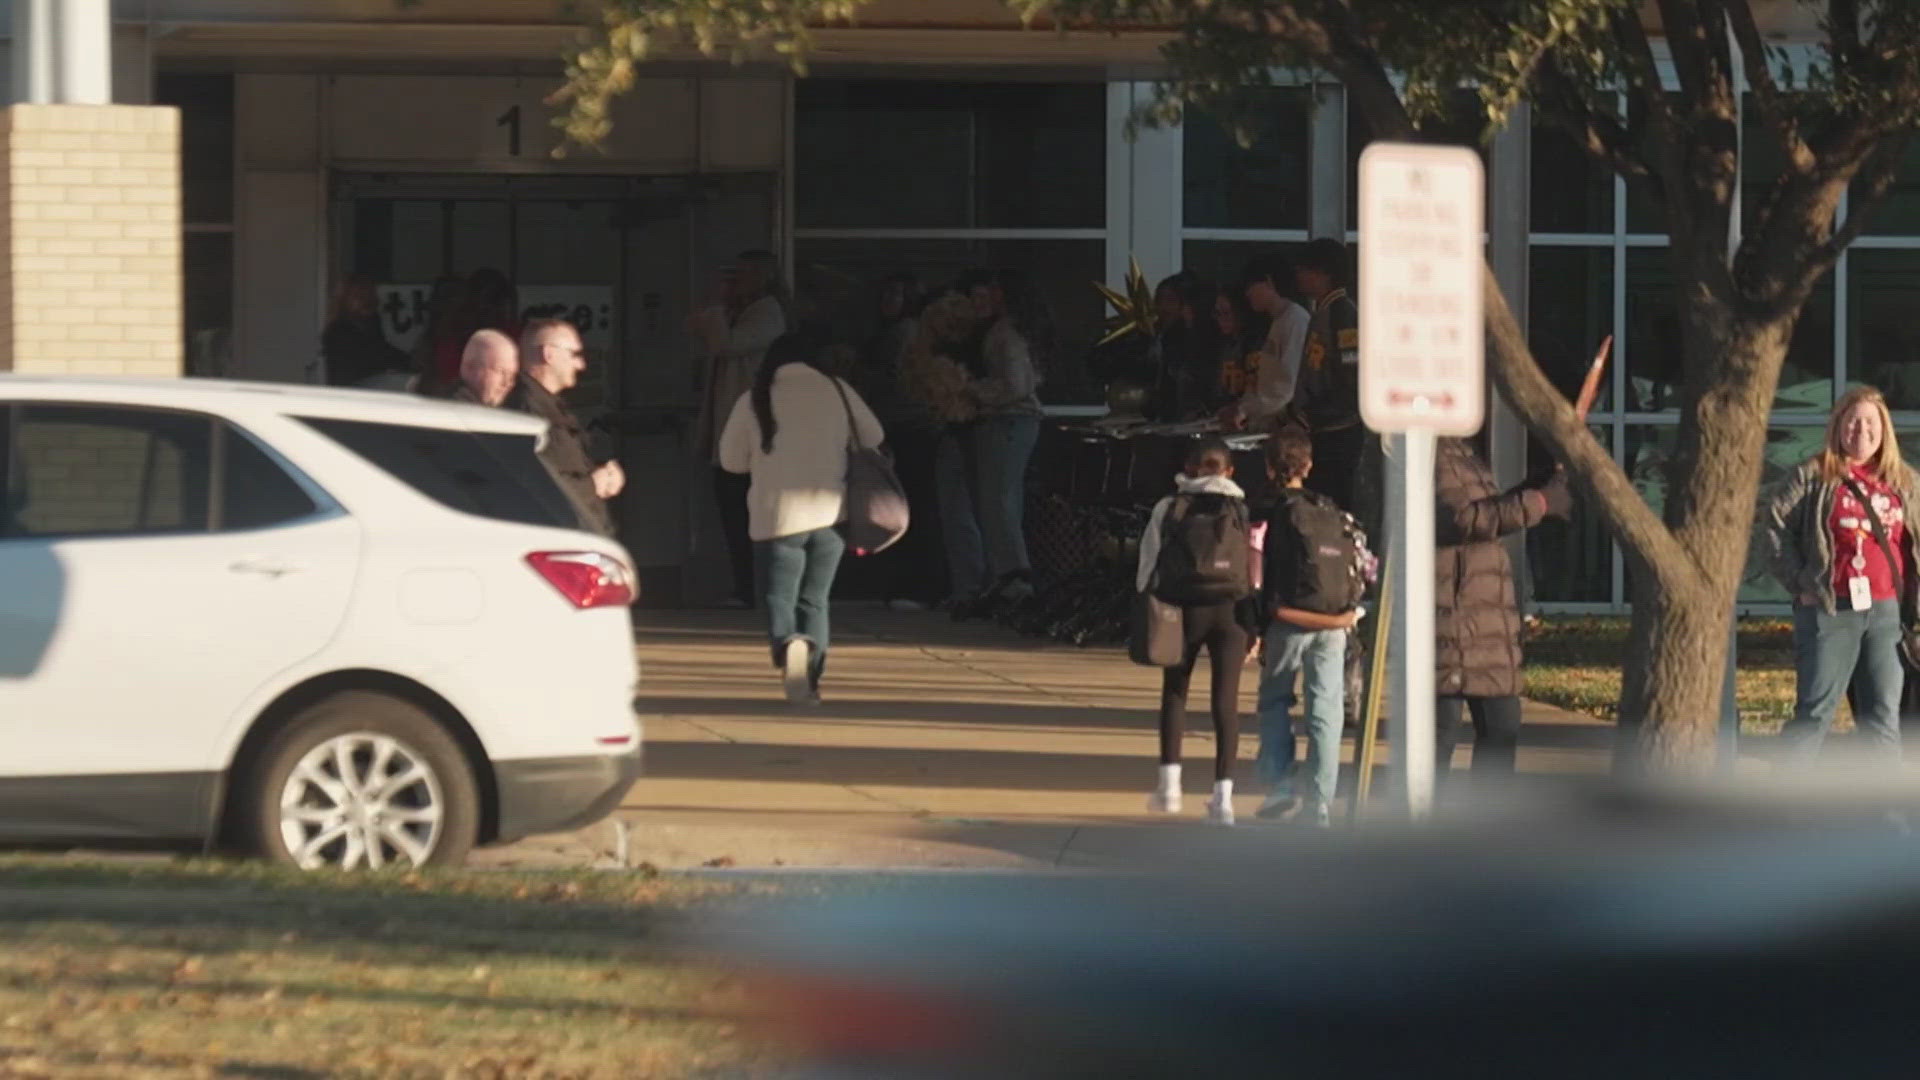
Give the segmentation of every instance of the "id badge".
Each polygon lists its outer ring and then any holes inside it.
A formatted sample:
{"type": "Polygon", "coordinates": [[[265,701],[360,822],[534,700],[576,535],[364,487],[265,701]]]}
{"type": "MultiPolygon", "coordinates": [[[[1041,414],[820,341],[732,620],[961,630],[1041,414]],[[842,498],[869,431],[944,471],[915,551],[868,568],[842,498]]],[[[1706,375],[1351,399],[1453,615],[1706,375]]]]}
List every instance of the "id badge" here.
{"type": "Polygon", "coordinates": [[[1873,602],[1870,580],[1864,576],[1856,576],[1849,579],[1850,596],[1852,609],[1857,612],[1870,610],[1873,602]]]}

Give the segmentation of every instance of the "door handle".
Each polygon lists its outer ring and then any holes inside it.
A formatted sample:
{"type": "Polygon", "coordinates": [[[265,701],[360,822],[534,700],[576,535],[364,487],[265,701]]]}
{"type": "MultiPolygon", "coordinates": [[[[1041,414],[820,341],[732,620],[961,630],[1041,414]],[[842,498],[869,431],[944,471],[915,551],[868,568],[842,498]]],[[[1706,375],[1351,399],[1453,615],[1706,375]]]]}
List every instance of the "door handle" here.
{"type": "Polygon", "coordinates": [[[299,565],[275,559],[265,558],[239,560],[230,565],[230,571],[237,573],[256,574],[276,579],[289,574],[299,572],[303,567],[299,565]]]}

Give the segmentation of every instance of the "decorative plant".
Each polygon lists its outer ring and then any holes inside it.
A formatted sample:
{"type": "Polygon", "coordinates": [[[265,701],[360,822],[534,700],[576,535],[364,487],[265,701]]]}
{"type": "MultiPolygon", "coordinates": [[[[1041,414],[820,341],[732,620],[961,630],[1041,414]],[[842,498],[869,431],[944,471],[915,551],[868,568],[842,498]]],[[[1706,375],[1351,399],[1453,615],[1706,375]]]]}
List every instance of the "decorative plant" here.
{"type": "Polygon", "coordinates": [[[1137,333],[1152,340],[1157,330],[1153,293],[1136,259],[1131,256],[1124,294],[1103,283],[1095,282],[1094,286],[1116,311],[1104,322],[1108,333],[1098,344],[1104,346],[1137,333]]]}

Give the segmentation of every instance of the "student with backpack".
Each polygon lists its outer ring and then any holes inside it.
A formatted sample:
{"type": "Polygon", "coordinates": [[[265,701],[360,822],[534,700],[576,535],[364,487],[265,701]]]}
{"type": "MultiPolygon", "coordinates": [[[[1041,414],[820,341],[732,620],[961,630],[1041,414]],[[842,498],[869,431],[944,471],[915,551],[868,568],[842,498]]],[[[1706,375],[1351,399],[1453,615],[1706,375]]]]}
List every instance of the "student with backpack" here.
{"type": "Polygon", "coordinates": [[[1251,570],[1252,534],[1244,491],[1234,482],[1231,452],[1222,440],[1210,439],[1198,442],[1188,455],[1174,494],[1159,501],[1141,538],[1136,587],[1180,608],[1185,650],[1178,663],[1164,669],[1160,713],[1160,763],[1158,783],[1148,802],[1150,812],[1178,813],[1181,805],[1181,745],[1190,679],[1202,647],[1208,652],[1211,669],[1211,711],[1216,739],[1215,783],[1207,814],[1211,822],[1234,825],[1233,771],[1238,751],[1238,699],[1240,675],[1256,633],[1251,570]]]}
{"type": "Polygon", "coordinates": [[[1330,826],[1330,806],[1337,784],[1345,709],[1345,663],[1349,631],[1359,621],[1366,584],[1377,568],[1362,532],[1352,517],[1330,497],[1303,486],[1314,466],[1313,441],[1298,426],[1277,431],[1266,443],[1267,472],[1281,490],[1266,527],[1260,615],[1270,621],[1264,635],[1258,706],[1260,745],[1256,768],[1271,788],[1257,815],[1265,819],[1295,814],[1321,828],[1330,826]],[[1296,793],[1296,738],[1290,723],[1297,675],[1303,679],[1307,749],[1305,791],[1296,793]]]}

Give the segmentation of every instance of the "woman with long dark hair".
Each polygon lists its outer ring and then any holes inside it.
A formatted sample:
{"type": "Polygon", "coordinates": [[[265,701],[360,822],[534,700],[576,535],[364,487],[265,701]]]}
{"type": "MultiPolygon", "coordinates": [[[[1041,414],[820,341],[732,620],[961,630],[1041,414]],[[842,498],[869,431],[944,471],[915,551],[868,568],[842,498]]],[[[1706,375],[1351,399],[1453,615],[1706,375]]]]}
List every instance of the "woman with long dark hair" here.
{"type": "Polygon", "coordinates": [[[750,478],[746,499],[758,597],[766,611],[774,665],[782,672],[786,697],[795,704],[816,704],[829,646],[829,597],[845,545],[838,526],[845,519],[845,481],[849,436],[856,431],[862,444],[878,447],[885,437],[882,427],[863,399],[844,382],[819,368],[824,341],[813,333],[787,333],[769,344],[750,390],[737,399],[717,443],[721,468],[750,478]]]}

